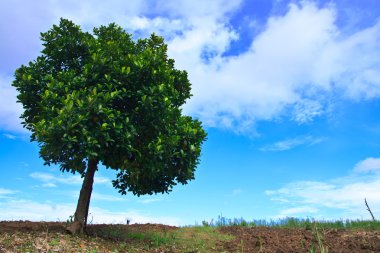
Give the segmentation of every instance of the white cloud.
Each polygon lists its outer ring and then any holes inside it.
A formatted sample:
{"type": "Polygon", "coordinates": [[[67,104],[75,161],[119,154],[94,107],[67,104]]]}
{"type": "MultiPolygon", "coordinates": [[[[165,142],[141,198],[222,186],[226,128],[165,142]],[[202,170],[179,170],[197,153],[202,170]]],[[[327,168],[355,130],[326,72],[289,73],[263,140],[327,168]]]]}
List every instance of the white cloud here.
{"type": "MultiPolygon", "coordinates": [[[[325,218],[349,218],[353,219],[367,217],[367,213],[364,205],[364,200],[366,197],[376,217],[380,217],[380,173],[375,173],[370,176],[357,174],[351,174],[343,178],[339,178],[325,182],[315,181],[299,181],[290,183],[276,190],[269,190],[264,193],[269,196],[271,200],[281,205],[281,210],[279,210],[279,215],[285,216],[293,210],[297,210],[297,208],[306,207],[311,210],[299,213],[304,215],[315,210],[319,214],[325,213],[325,218]]],[[[369,158],[358,163],[352,172],[365,172],[378,169],[377,159],[369,158]]],[[[297,215],[296,211],[293,215],[297,215]]]]}
{"type": "Polygon", "coordinates": [[[162,199],[156,198],[144,198],[146,199],[142,199],[137,202],[144,204],[148,204],[162,201],[162,199]]]}
{"type": "MultiPolygon", "coordinates": [[[[46,202],[39,202],[27,200],[11,200],[13,201],[0,202],[0,220],[19,220],[42,221],[66,221],[75,211],[75,206],[71,204],[60,203],[54,204],[46,202]]],[[[155,216],[134,211],[117,212],[111,211],[96,207],[90,206],[89,215],[89,222],[96,223],[125,223],[129,220],[133,223],[157,223],[171,225],[178,225],[182,222],[178,218],[172,217],[164,217],[155,216]]]]}
{"type": "MultiPolygon", "coordinates": [[[[190,63],[190,65],[180,64],[187,68],[194,87],[193,91],[195,95],[185,108],[187,112],[198,115],[206,124],[218,127],[222,126],[233,129],[245,125],[243,129],[249,129],[256,120],[271,120],[283,115],[288,115],[297,122],[302,123],[310,122],[316,117],[324,114],[328,105],[328,98],[334,94],[343,99],[369,99],[379,97],[380,81],[378,68],[380,51],[377,45],[380,40],[380,23],[356,33],[345,34],[335,25],[336,17],[336,10],[331,5],[320,9],[310,2],[305,1],[301,6],[291,4],[289,10],[285,15],[270,18],[265,29],[254,39],[250,48],[247,52],[235,57],[221,58],[216,57],[209,65],[205,65],[200,57],[200,46],[193,46],[189,42],[190,47],[185,50],[191,52],[192,56],[185,59],[181,59],[181,54],[172,54],[177,61],[190,63]]],[[[225,46],[218,50],[225,50],[234,37],[230,36],[223,40],[225,46]]],[[[175,40],[168,49],[177,47],[175,40]]],[[[227,28],[223,29],[228,32],[227,28]]]]}
{"type": "Polygon", "coordinates": [[[42,187],[49,188],[55,188],[58,186],[56,184],[52,183],[46,183],[42,184],[42,187]]]}
{"type": "Polygon", "coordinates": [[[243,0],[236,0],[232,1],[228,0],[217,0],[205,2],[197,2],[189,0],[185,0],[171,1],[162,0],[157,2],[157,6],[169,16],[180,16],[186,19],[191,20],[198,17],[206,17],[208,16],[216,20],[221,19],[225,19],[225,15],[231,12],[240,6],[243,0]]]}
{"type": "Polygon", "coordinates": [[[42,221],[59,221],[66,221],[69,217],[75,210],[73,205],[61,204],[41,203],[28,200],[11,200],[13,201],[0,202],[0,207],[2,211],[0,214],[0,220],[19,220],[42,221]]]}
{"type": "Polygon", "coordinates": [[[169,225],[178,226],[181,224],[181,220],[179,218],[167,216],[162,216],[162,217],[154,215],[148,214],[143,214],[136,211],[118,212],[114,212],[99,208],[94,207],[92,208],[90,207],[89,217],[91,214],[94,223],[126,223],[127,220],[129,220],[133,223],[156,223],[169,225]]]}
{"type": "Polygon", "coordinates": [[[2,135],[8,139],[15,140],[17,137],[15,135],[9,134],[4,134],[2,135]]]}
{"type": "MultiPolygon", "coordinates": [[[[0,32],[2,39],[0,42],[0,55],[2,56],[0,60],[0,75],[3,75],[11,77],[15,70],[23,64],[26,64],[40,53],[41,43],[39,40],[40,32],[45,31],[51,26],[52,22],[57,22],[57,20],[51,13],[51,3],[54,1],[44,1],[44,0],[35,2],[20,0],[6,0],[0,2],[0,24],[13,24],[11,25],[0,25],[0,32]]],[[[13,106],[13,104],[8,104],[8,106],[13,106]]]]}
{"type": "Polygon", "coordinates": [[[121,0],[111,1],[113,2],[105,1],[82,1],[68,0],[70,1],[63,2],[57,3],[59,4],[54,3],[55,11],[56,16],[60,16],[64,13],[67,12],[67,17],[76,20],[80,23],[87,23],[100,25],[101,24],[109,23],[118,18],[118,21],[122,21],[121,18],[126,17],[129,13],[139,15],[143,6],[145,5],[144,1],[133,0],[128,2],[128,4],[121,0]]]}
{"type": "Polygon", "coordinates": [[[35,172],[30,174],[30,178],[31,177],[45,183],[54,183],[73,184],[81,184],[83,180],[79,175],[75,175],[65,176],[61,175],[57,176],[47,173],[35,172]]]}
{"type": "Polygon", "coordinates": [[[112,201],[110,202],[119,201],[126,201],[126,198],[124,198],[112,195],[107,194],[103,194],[95,192],[94,191],[91,195],[91,199],[93,200],[102,201],[112,201]]]}
{"type": "MultiPolygon", "coordinates": [[[[57,183],[73,185],[77,185],[77,184],[81,185],[83,182],[83,177],[82,179],[80,175],[56,175],[48,173],[36,172],[29,174],[29,176],[44,183],[42,186],[45,187],[55,187],[57,183]]],[[[106,184],[110,182],[110,179],[106,178],[107,177],[97,176],[95,174],[94,180],[94,184],[106,184]]]]}
{"type": "MultiPolygon", "coordinates": [[[[298,116],[298,121],[306,121],[310,118],[320,115],[323,110],[317,103],[305,98],[300,94],[306,86],[311,86],[310,77],[311,69],[316,56],[335,31],[334,20],[334,12],[329,9],[318,10],[313,4],[305,4],[302,8],[292,5],[288,13],[282,17],[274,17],[269,20],[266,29],[254,39],[249,51],[241,55],[211,62],[213,66],[205,66],[199,57],[196,65],[198,70],[193,72],[189,71],[194,87],[194,97],[186,108],[188,111],[198,114],[205,122],[215,126],[220,124],[231,128],[240,125],[240,121],[252,123],[256,120],[270,120],[282,113],[288,106],[297,104],[300,108],[296,114],[304,116],[298,116]]],[[[232,37],[225,39],[225,50],[232,37]]]]}
{"type": "Polygon", "coordinates": [[[109,178],[97,175],[95,175],[94,182],[96,184],[110,184],[111,182],[111,180],[109,178]]]}
{"type": "MultiPolygon", "coordinates": [[[[17,93],[16,89],[11,86],[11,78],[6,78],[2,77],[0,72],[0,130],[14,131],[23,132],[27,132],[22,126],[20,117],[23,111],[21,104],[16,103],[17,99],[17,93]]],[[[15,139],[15,136],[11,134],[2,134],[7,138],[11,139],[15,139]]]]}
{"type": "Polygon", "coordinates": [[[311,136],[302,136],[298,137],[284,140],[283,141],[279,141],[273,144],[268,145],[261,148],[260,149],[260,150],[265,152],[270,151],[284,151],[289,150],[295,148],[299,146],[311,146],[322,142],[326,139],[324,138],[319,138],[311,136]]]}
{"type": "Polygon", "coordinates": [[[13,190],[2,188],[0,188],[0,199],[5,198],[9,198],[8,194],[9,195],[15,194],[18,192],[13,190]]]}
{"type": "Polygon", "coordinates": [[[280,217],[293,217],[296,215],[297,215],[301,214],[306,216],[317,213],[318,211],[318,209],[312,207],[306,206],[300,206],[302,207],[287,208],[289,209],[282,210],[279,216],[280,217]]]}
{"type": "Polygon", "coordinates": [[[355,165],[354,170],[356,172],[362,173],[363,172],[379,171],[380,169],[380,158],[376,158],[370,157],[368,158],[366,158],[366,159],[359,162],[355,165]]]}
{"type": "Polygon", "coordinates": [[[306,123],[311,121],[316,117],[323,114],[324,113],[324,109],[322,104],[318,101],[307,99],[303,99],[298,102],[294,104],[293,114],[292,119],[297,122],[302,123],[306,123]]]}

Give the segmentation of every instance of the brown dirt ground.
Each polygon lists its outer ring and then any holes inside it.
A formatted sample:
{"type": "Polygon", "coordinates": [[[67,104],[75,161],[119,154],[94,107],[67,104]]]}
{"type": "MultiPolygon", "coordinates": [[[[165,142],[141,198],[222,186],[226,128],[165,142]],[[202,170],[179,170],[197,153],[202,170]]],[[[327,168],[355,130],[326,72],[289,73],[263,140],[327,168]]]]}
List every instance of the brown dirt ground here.
{"type": "MultiPolygon", "coordinates": [[[[309,252],[313,244],[316,252],[320,252],[320,248],[318,245],[318,241],[311,230],[301,229],[271,228],[261,227],[224,227],[220,229],[224,233],[235,236],[234,240],[223,245],[227,252],[269,252],[273,253],[304,252],[309,252]]],[[[330,253],[334,252],[345,253],[380,252],[380,231],[357,231],[341,229],[331,229],[327,230],[319,230],[322,246],[330,253]]]]}
{"type": "MultiPolygon", "coordinates": [[[[315,231],[311,230],[301,229],[270,228],[260,227],[224,227],[219,229],[221,233],[232,235],[235,239],[227,242],[222,240],[218,242],[217,247],[214,252],[271,252],[276,253],[305,252],[309,252],[313,244],[316,252],[321,252],[316,237],[315,231]]],[[[351,252],[355,253],[370,252],[380,252],[380,231],[376,231],[335,229],[329,229],[327,230],[318,230],[323,247],[327,248],[329,253],[338,252],[351,252]]],[[[18,221],[0,221],[0,236],[7,234],[18,233],[48,232],[66,234],[65,223],[59,222],[40,222],[18,221]]],[[[133,224],[131,225],[111,225],[137,232],[168,231],[177,229],[176,227],[154,224],[133,224]]],[[[100,227],[112,226],[110,225],[89,225],[89,234],[95,236],[100,227]]],[[[162,252],[168,252],[164,250],[162,252]]]]}

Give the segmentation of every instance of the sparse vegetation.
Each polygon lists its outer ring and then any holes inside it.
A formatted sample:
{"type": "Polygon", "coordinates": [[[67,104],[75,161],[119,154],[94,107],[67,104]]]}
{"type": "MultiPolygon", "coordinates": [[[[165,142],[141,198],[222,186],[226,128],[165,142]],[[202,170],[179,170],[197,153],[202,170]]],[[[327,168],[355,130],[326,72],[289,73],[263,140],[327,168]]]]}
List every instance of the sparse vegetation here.
{"type": "Polygon", "coordinates": [[[216,220],[204,221],[200,225],[185,227],[176,227],[154,224],[139,225],[113,224],[103,225],[97,224],[89,225],[88,234],[80,236],[70,235],[65,232],[65,222],[50,223],[38,222],[0,222],[0,252],[81,252],[86,253],[119,252],[266,252],[280,249],[284,252],[291,250],[313,253],[318,252],[325,253],[332,252],[343,245],[350,245],[352,252],[380,252],[380,222],[359,220],[317,221],[310,218],[306,219],[287,218],[267,221],[261,220],[247,221],[243,219],[230,219],[220,216],[216,220]]]}
{"type": "Polygon", "coordinates": [[[248,227],[259,227],[282,228],[293,228],[311,230],[315,227],[322,229],[350,229],[357,230],[361,229],[366,230],[380,230],[380,221],[364,220],[317,220],[310,218],[303,219],[290,217],[274,220],[275,219],[267,220],[259,220],[247,221],[242,218],[234,218],[232,219],[221,216],[219,216],[217,220],[206,221],[202,221],[202,226],[219,227],[233,226],[248,227]]]}

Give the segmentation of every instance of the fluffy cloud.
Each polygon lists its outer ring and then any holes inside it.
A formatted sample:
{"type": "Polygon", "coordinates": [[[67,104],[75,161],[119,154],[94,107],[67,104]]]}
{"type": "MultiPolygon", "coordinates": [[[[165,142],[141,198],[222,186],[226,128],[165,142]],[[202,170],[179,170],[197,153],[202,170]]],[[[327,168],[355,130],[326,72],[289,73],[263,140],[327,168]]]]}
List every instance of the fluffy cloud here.
{"type": "Polygon", "coordinates": [[[2,188],[0,188],[0,199],[3,198],[8,198],[10,194],[11,195],[16,193],[18,192],[13,190],[2,188]]]}
{"type": "MultiPolygon", "coordinates": [[[[56,204],[45,202],[37,202],[28,200],[24,200],[15,200],[0,202],[0,209],[2,210],[0,214],[0,220],[23,220],[27,219],[33,221],[65,221],[72,215],[75,210],[75,206],[71,204],[60,203],[56,204]]],[[[178,225],[182,222],[174,217],[159,217],[141,213],[134,211],[116,212],[105,210],[101,208],[90,206],[89,215],[89,221],[93,223],[126,223],[128,219],[133,223],[157,223],[171,225],[178,225]]]]}
{"type": "MultiPolygon", "coordinates": [[[[343,99],[351,99],[355,100],[377,98],[379,94],[380,84],[379,72],[376,68],[380,63],[379,59],[380,23],[353,34],[343,34],[335,24],[336,18],[336,10],[331,6],[320,8],[308,1],[301,5],[291,4],[288,11],[285,15],[270,18],[264,30],[254,38],[250,48],[247,52],[237,56],[219,59],[217,56],[209,65],[202,64],[201,54],[199,50],[192,55],[198,55],[198,62],[194,61],[194,67],[188,66],[194,87],[194,97],[185,108],[189,112],[197,115],[207,123],[214,126],[249,128],[256,120],[271,120],[282,115],[288,115],[299,123],[309,122],[326,111],[328,98],[334,94],[343,99]]],[[[227,46],[231,37],[224,41],[227,46]]]]}
{"type": "MultiPolygon", "coordinates": [[[[329,104],[329,98],[349,99],[357,101],[378,98],[380,94],[380,22],[366,28],[351,30],[336,26],[338,11],[333,5],[318,6],[310,1],[289,4],[288,10],[279,15],[268,17],[266,24],[253,39],[247,51],[239,55],[227,56],[232,42],[244,36],[229,24],[231,15],[241,7],[242,1],[229,1],[223,0],[201,3],[188,0],[174,1],[131,1],[127,4],[123,1],[69,1],[61,2],[47,0],[31,5],[19,4],[21,12],[9,14],[5,12],[21,0],[1,2],[4,17],[15,21],[12,29],[1,27],[0,34],[11,34],[12,40],[3,40],[0,45],[6,57],[0,60],[0,66],[7,66],[7,58],[17,58],[11,65],[12,69],[38,54],[38,32],[48,30],[47,23],[56,23],[61,16],[71,19],[88,30],[95,26],[115,21],[138,36],[145,36],[154,31],[165,37],[169,45],[169,56],[175,59],[178,68],[187,70],[193,86],[193,96],[184,107],[185,112],[200,118],[206,125],[231,129],[237,132],[254,131],[254,125],[260,120],[271,120],[285,116],[301,124],[311,122],[314,118],[325,114],[329,104]],[[21,48],[27,48],[29,53],[19,55],[13,54],[21,48]]],[[[15,103],[9,79],[0,86],[11,93],[6,111],[0,111],[1,127],[17,130],[18,119],[14,115],[19,115],[20,109],[15,103]]],[[[0,92],[1,98],[5,97],[4,92],[0,92]]],[[[9,71],[3,75],[9,75],[9,71]]]]}
{"type": "MultiPolygon", "coordinates": [[[[41,185],[44,187],[56,187],[57,183],[73,185],[82,184],[83,180],[80,175],[68,175],[70,176],[64,175],[56,175],[48,173],[35,172],[30,174],[32,178],[40,181],[44,183],[41,185]]],[[[94,181],[95,184],[105,184],[110,183],[110,179],[100,176],[95,176],[94,181]]]]}
{"type": "Polygon", "coordinates": [[[380,216],[380,174],[376,173],[369,177],[357,173],[371,171],[379,169],[379,163],[377,158],[368,158],[358,163],[357,163],[353,170],[354,174],[348,176],[344,178],[339,178],[325,182],[315,181],[300,181],[290,183],[277,190],[269,190],[265,192],[273,201],[281,204],[282,208],[279,212],[280,216],[294,215],[306,217],[317,211],[320,215],[326,210],[326,218],[349,218],[354,219],[363,217],[368,214],[365,213],[364,200],[366,197],[376,216],[380,216]],[[336,217],[331,217],[332,214],[336,214],[336,217]]]}
{"type": "Polygon", "coordinates": [[[355,165],[354,171],[357,172],[361,173],[363,172],[380,171],[380,158],[375,158],[369,157],[371,158],[366,158],[366,159],[359,162],[355,165]]]}

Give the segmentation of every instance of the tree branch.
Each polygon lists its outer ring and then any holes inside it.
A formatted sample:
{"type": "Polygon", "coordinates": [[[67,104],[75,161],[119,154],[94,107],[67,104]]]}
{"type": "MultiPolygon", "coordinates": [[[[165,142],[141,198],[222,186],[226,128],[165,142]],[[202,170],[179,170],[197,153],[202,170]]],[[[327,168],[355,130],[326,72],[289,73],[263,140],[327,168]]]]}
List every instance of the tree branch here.
{"type": "Polygon", "coordinates": [[[365,199],[365,204],[367,208],[367,209],[370,213],[372,217],[372,220],[375,221],[376,221],[376,220],[367,202],[366,197],[365,199]]]}

